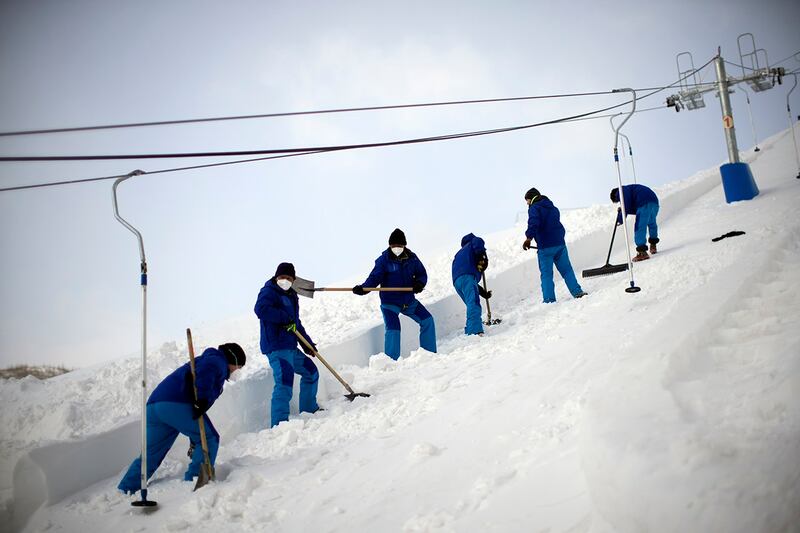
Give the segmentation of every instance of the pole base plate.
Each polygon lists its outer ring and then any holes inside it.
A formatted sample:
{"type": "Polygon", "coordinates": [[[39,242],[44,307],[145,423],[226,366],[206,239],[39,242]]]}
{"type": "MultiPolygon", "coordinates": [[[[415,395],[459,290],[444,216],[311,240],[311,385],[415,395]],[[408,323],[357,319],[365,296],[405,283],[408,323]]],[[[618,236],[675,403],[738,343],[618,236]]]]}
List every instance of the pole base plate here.
{"type": "Polygon", "coordinates": [[[141,500],[137,501],[131,502],[131,506],[135,507],[146,513],[152,512],[156,510],[158,505],[157,502],[150,500],[141,500]]]}

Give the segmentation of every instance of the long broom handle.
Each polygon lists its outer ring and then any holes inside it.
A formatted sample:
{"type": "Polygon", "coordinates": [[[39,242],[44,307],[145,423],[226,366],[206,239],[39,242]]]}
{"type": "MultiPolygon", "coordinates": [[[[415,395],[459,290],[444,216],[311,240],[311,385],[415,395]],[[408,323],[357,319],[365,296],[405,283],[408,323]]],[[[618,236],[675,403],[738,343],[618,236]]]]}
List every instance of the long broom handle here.
{"type": "Polygon", "coordinates": [[[611,264],[610,263],[610,256],[612,251],[616,230],[617,228],[616,219],[615,219],[611,242],[609,248],[606,264],[607,265],[611,264]]]}
{"type": "MultiPolygon", "coordinates": [[[[412,292],[414,288],[410,287],[381,287],[377,288],[362,288],[366,292],[374,291],[383,292],[383,291],[390,292],[412,292]]],[[[336,287],[334,288],[314,288],[313,291],[332,291],[351,292],[353,288],[343,287],[336,287]]]]}
{"type": "Polygon", "coordinates": [[[346,381],[337,373],[319,353],[305,338],[301,333],[295,330],[294,332],[298,339],[307,347],[311,350],[316,358],[320,360],[323,364],[334,376],[346,389],[350,394],[356,394],[346,381]]]}
{"type": "MultiPolygon", "coordinates": [[[[487,308],[487,322],[491,323],[492,319],[491,318],[491,308],[490,310],[489,298],[485,299],[485,300],[487,308]]],[[[482,276],[483,286],[484,290],[488,292],[487,284],[486,279],[485,272],[481,272],[482,276]]]]}
{"type": "MultiPolygon", "coordinates": [[[[198,423],[201,440],[201,446],[206,464],[210,475],[213,479],[214,474],[209,455],[204,424],[204,415],[202,414],[198,419],[198,423]]],[[[193,390],[195,401],[197,401],[198,397],[196,383],[195,360],[192,337],[190,328],[187,328],[187,341],[190,360],[190,366],[192,377],[193,390]]]]}

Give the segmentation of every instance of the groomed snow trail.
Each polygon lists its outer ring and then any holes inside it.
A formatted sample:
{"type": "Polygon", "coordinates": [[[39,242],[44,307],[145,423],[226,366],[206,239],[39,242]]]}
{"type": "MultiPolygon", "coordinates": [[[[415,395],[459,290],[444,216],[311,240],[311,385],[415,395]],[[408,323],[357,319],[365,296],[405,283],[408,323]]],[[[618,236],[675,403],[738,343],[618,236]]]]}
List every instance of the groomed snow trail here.
{"type": "MultiPolygon", "coordinates": [[[[219,481],[193,494],[182,478],[184,460],[168,458],[153,480],[149,494],[162,508],[151,516],[138,515],[114,489],[118,479],[108,479],[34,514],[26,531],[116,531],[121,530],[212,531],[796,531],[800,506],[800,409],[796,400],[800,385],[800,321],[796,313],[800,259],[800,185],[793,179],[788,131],[767,142],[752,167],[762,193],[755,201],[726,205],[719,184],[666,215],[660,225],[661,253],[634,268],[642,293],[626,295],[627,273],[581,281],[589,297],[573,301],[557,279],[558,304],[541,305],[537,277],[498,300],[492,311],[504,321],[481,339],[453,333],[440,340],[439,355],[417,350],[396,363],[379,354],[370,358],[368,367],[348,366],[342,372],[356,390],[373,394],[348,404],[322,369],[330,395],[324,412],[296,417],[274,429],[243,433],[222,443],[218,463],[219,481]],[[712,243],[710,239],[736,228],[748,234],[712,243]]],[[[574,264],[576,272],[602,263],[592,264],[574,264]]]]}

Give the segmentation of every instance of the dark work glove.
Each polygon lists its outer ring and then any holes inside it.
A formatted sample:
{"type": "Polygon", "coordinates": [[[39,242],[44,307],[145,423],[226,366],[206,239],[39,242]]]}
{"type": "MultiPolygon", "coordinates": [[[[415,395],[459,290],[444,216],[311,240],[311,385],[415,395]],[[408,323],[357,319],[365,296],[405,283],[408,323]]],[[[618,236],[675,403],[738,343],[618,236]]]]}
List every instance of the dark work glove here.
{"type": "Polygon", "coordinates": [[[192,406],[192,419],[196,420],[202,416],[209,408],[207,400],[202,398],[195,401],[192,406]]]}
{"type": "Polygon", "coordinates": [[[492,291],[488,291],[483,287],[480,285],[478,285],[478,290],[480,297],[484,297],[483,298],[488,300],[492,295],[492,291]]]}
{"type": "Polygon", "coordinates": [[[485,252],[478,258],[477,265],[477,270],[480,272],[484,272],[488,267],[489,262],[486,254],[485,252]]]}
{"type": "Polygon", "coordinates": [[[424,289],[424,284],[419,281],[414,281],[412,285],[413,291],[415,293],[421,293],[424,289]]]}
{"type": "Polygon", "coordinates": [[[296,324],[293,322],[291,322],[287,324],[282,327],[288,332],[293,333],[296,331],[296,324]]]}
{"type": "Polygon", "coordinates": [[[314,357],[314,350],[307,346],[303,343],[301,341],[301,347],[304,353],[312,357],[314,357]]]}
{"type": "Polygon", "coordinates": [[[616,225],[618,226],[622,225],[623,221],[622,220],[622,212],[621,207],[618,207],[617,213],[618,212],[617,216],[616,225]]]}
{"type": "Polygon", "coordinates": [[[526,239],[523,243],[522,247],[524,251],[525,250],[529,250],[531,247],[531,239],[526,239]]]}
{"type": "Polygon", "coordinates": [[[365,291],[362,285],[357,285],[352,288],[352,291],[354,294],[362,296],[367,294],[367,291],[365,291]]]}

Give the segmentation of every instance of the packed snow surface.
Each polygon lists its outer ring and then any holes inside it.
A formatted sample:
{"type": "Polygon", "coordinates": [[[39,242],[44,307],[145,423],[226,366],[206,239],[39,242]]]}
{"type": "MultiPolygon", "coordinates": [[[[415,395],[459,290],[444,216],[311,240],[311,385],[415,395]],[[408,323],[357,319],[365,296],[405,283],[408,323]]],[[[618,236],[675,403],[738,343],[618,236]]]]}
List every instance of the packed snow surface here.
{"type": "MultiPolygon", "coordinates": [[[[51,442],[71,441],[90,451],[104,431],[112,435],[136,421],[140,410],[138,356],[44,380],[11,380],[0,382],[2,524],[31,531],[391,531],[710,532],[800,531],[800,278],[800,181],[795,179],[793,143],[788,131],[762,143],[762,152],[746,154],[762,193],[755,200],[726,205],[717,168],[661,188],[660,251],[650,260],[636,264],[632,275],[642,292],[627,295],[630,273],[579,280],[590,296],[574,301],[557,278],[558,304],[542,305],[534,254],[521,251],[523,224],[488,237],[492,315],[503,319],[482,338],[463,336],[463,306],[454,296],[449,274],[452,251],[424,258],[431,280],[421,299],[437,317],[438,355],[415,348],[413,323],[404,322],[406,354],[396,363],[379,352],[381,327],[377,298],[328,293],[301,302],[305,327],[355,390],[372,394],[347,403],[336,380],[320,364],[322,413],[297,415],[272,430],[266,427],[272,373],[258,349],[258,323],[251,313],[194,331],[196,347],[237,340],[249,353],[242,380],[230,384],[210,415],[222,432],[217,481],[195,492],[183,479],[186,441],[183,437],[151,481],[149,496],[160,504],[157,512],[143,516],[114,488],[133,455],[105,466],[109,476],[44,504],[21,522],[23,489],[11,481],[15,463],[51,442]],[[714,242],[710,239],[733,230],[747,234],[714,242]]],[[[608,204],[562,213],[575,272],[604,264],[615,208],[608,204]]],[[[151,385],[188,358],[180,339],[149,353],[151,385]]],[[[624,235],[619,231],[612,263],[625,261],[624,235]]],[[[369,266],[345,283],[361,282],[369,266]]],[[[88,463],[71,467],[97,469],[88,463]]]]}

